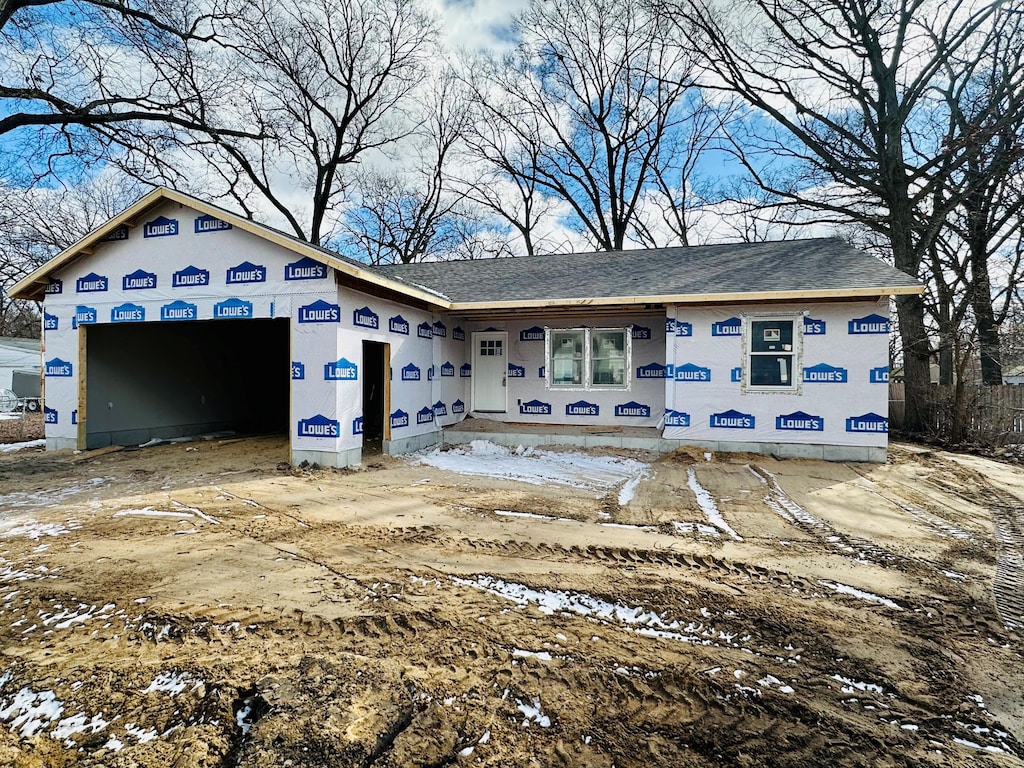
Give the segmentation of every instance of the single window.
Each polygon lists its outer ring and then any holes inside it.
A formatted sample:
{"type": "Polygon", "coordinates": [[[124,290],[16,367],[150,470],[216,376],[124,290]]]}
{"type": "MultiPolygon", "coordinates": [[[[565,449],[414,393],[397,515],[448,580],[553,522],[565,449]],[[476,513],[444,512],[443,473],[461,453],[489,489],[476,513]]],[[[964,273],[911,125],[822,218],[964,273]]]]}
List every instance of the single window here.
{"type": "Polygon", "coordinates": [[[796,336],[798,326],[796,317],[773,317],[769,318],[748,318],[747,323],[745,374],[745,385],[750,389],[797,390],[799,382],[796,374],[799,349],[799,340],[796,336]]]}
{"type": "Polygon", "coordinates": [[[628,329],[549,329],[546,333],[548,353],[548,386],[582,389],[600,388],[627,389],[629,384],[630,333],[628,329]]]}

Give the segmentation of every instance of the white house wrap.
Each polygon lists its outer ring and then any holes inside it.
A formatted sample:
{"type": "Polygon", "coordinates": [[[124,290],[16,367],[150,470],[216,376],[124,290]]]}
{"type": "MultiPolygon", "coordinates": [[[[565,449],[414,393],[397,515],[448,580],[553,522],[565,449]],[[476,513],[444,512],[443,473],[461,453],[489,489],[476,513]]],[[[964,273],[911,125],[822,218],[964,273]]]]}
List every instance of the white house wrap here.
{"type": "Polygon", "coordinates": [[[26,278],[11,291],[14,297],[44,299],[45,412],[48,448],[90,448],[227,429],[249,432],[289,431],[292,460],[341,466],[357,463],[370,444],[396,454],[437,443],[443,427],[473,416],[506,422],[651,429],[663,447],[689,442],[723,450],[758,450],[841,459],[884,459],[887,438],[888,296],[922,291],[913,279],[833,239],[410,265],[373,269],[178,193],[158,189],[26,278]]]}

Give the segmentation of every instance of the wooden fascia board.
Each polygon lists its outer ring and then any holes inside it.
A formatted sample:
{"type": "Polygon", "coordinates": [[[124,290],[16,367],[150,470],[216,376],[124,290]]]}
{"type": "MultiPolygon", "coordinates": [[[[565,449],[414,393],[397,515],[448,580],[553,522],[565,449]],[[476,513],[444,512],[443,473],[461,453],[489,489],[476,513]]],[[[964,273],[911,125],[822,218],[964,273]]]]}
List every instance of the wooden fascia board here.
{"type": "Polygon", "coordinates": [[[469,311],[481,311],[489,309],[520,309],[564,307],[577,307],[584,308],[617,305],[676,304],[742,303],[813,300],[820,301],[863,298],[867,299],[898,295],[918,295],[924,292],[923,286],[884,287],[830,290],[781,291],[752,293],[744,292],[671,295],[630,296],[566,299],[476,302],[453,302],[450,308],[452,312],[469,311]]]}

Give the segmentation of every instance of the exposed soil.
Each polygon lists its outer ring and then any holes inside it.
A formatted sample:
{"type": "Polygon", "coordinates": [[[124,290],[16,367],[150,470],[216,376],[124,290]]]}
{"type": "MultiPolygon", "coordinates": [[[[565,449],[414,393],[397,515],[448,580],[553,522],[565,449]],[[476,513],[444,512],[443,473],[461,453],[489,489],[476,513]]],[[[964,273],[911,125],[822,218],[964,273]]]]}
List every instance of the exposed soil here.
{"type": "MultiPolygon", "coordinates": [[[[32,449],[0,457],[0,766],[65,766],[597,766],[1024,766],[1024,665],[1018,580],[1024,469],[980,458],[893,444],[887,465],[860,465],[682,452],[657,460],[625,507],[614,490],[596,499],[577,489],[455,474],[406,460],[383,458],[358,471],[297,470],[287,465],[285,438],[161,445],[139,451],[47,454],[32,449]],[[711,524],[694,485],[709,493],[729,530],[711,524]]],[[[649,462],[642,453],[604,451],[649,462]]]]}

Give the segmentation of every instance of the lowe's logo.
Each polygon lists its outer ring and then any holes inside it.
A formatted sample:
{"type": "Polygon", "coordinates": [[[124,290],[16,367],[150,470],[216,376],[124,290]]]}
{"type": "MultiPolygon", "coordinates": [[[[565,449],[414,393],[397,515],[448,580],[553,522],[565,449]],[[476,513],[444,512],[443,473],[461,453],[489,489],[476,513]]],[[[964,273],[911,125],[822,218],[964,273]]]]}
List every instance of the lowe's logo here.
{"type": "Polygon", "coordinates": [[[455,373],[454,365],[451,362],[447,361],[441,365],[440,372],[441,377],[454,377],[455,373]]]}
{"type": "Polygon", "coordinates": [[[545,335],[544,329],[538,326],[537,326],[536,326],[520,331],[520,341],[523,342],[544,341],[545,335]]]}
{"type": "Polygon", "coordinates": [[[129,239],[129,227],[126,225],[121,225],[112,230],[106,235],[100,238],[100,242],[110,242],[125,241],[129,239]]]}
{"type": "Polygon", "coordinates": [[[460,378],[471,378],[472,367],[469,363],[464,363],[460,368],[460,378]]]}
{"type": "Polygon", "coordinates": [[[789,414],[780,415],[776,417],[776,430],[789,431],[823,431],[823,427],[824,421],[822,417],[808,414],[802,411],[799,411],[789,414]]]}
{"type": "Polygon", "coordinates": [[[730,370],[730,381],[733,383],[738,383],[742,382],[742,367],[735,367],[730,370]]]}
{"type": "Polygon", "coordinates": [[[210,215],[202,215],[194,218],[194,233],[199,234],[213,232],[230,230],[233,228],[231,224],[216,218],[210,215]]]}
{"type": "Polygon", "coordinates": [[[870,369],[870,373],[869,377],[870,383],[880,383],[884,384],[889,382],[889,370],[888,366],[883,366],[870,369]]]}
{"type": "Polygon", "coordinates": [[[463,414],[465,410],[465,406],[462,400],[457,399],[457,400],[453,402],[451,410],[452,414],[463,414]]]}
{"type": "Polygon", "coordinates": [[[648,418],[651,414],[651,409],[649,405],[639,403],[632,401],[623,404],[615,405],[614,412],[615,417],[639,417],[648,418]]]}
{"type": "Polygon", "coordinates": [[[631,333],[631,338],[635,340],[648,340],[652,339],[652,333],[650,327],[637,326],[633,326],[631,333]]]}
{"type": "Polygon", "coordinates": [[[845,424],[846,432],[855,433],[888,433],[888,419],[872,412],[860,416],[847,418],[845,424]]]}
{"type": "Polygon", "coordinates": [[[693,337],[693,331],[692,324],[688,322],[676,321],[675,326],[675,335],[678,337],[693,337]]]}
{"type": "Polygon", "coordinates": [[[421,381],[421,369],[412,363],[410,363],[401,369],[401,379],[404,381],[421,381]]]}
{"type": "Polygon", "coordinates": [[[671,335],[675,333],[676,323],[674,319],[670,318],[666,318],[666,334],[671,335]]]}
{"type": "Polygon", "coordinates": [[[332,304],[320,299],[308,305],[300,306],[298,323],[333,323],[340,322],[340,306],[336,304],[332,304]]]}
{"type": "Polygon", "coordinates": [[[145,309],[141,306],[129,303],[112,308],[110,318],[112,323],[129,322],[141,322],[145,320],[145,309]]]}
{"type": "Polygon", "coordinates": [[[319,279],[326,278],[328,273],[328,268],[323,264],[310,257],[305,257],[293,262],[285,265],[284,280],[289,281],[319,279]]]}
{"type": "Polygon", "coordinates": [[[367,307],[365,307],[354,310],[353,315],[353,326],[371,329],[379,329],[379,316],[367,307]]]}
{"type": "Polygon", "coordinates": [[[507,374],[508,378],[525,378],[525,367],[510,363],[509,362],[507,374]]]}
{"type": "Polygon", "coordinates": [[[319,414],[311,418],[298,420],[298,437],[326,438],[336,438],[340,436],[340,422],[319,414]]]}
{"type": "Polygon", "coordinates": [[[663,379],[667,376],[665,366],[655,362],[653,362],[647,365],[636,368],[636,379],[663,379]]]}
{"type": "Polygon", "coordinates": [[[196,319],[198,314],[196,305],[179,300],[160,307],[160,317],[161,321],[169,321],[192,320],[196,319]]]}
{"type": "Polygon", "coordinates": [[[141,269],[135,271],[122,277],[122,290],[133,290],[157,288],[157,276],[153,273],[149,273],[141,269]]]}
{"type": "Polygon", "coordinates": [[[416,413],[416,423],[419,424],[433,423],[435,415],[433,409],[430,407],[424,407],[416,413]]]}
{"type": "Polygon", "coordinates": [[[846,368],[833,366],[823,363],[814,366],[803,368],[803,381],[806,383],[847,383],[848,379],[848,372],[846,368]]]}
{"type": "Polygon", "coordinates": [[[334,362],[329,362],[324,365],[324,380],[358,380],[358,369],[357,365],[349,361],[344,357],[334,362]]]}
{"type": "Polygon", "coordinates": [[[73,367],[71,363],[58,358],[55,358],[45,363],[45,376],[50,377],[72,377],[73,373],[73,367]]]}
{"type": "Polygon", "coordinates": [[[98,322],[98,315],[96,309],[89,306],[77,305],[73,321],[73,326],[88,324],[94,324],[98,322]]]}
{"type": "Polygon", "coordinates": [[[565,407],[565,415],[570,416],[599,416],[599,405],[581,400],[574,403],[567,404],[565,407]]]}
{"type": "Polygon", "coordinates": [[[221,302],[214,304],[214,311],[213,315],[215,319],[247,319],[253,317],[253,304],[235,297],[221,302]]]}
{"type": "Polygon", "coordinates": [[[439,321],[435,321],[431,329],[433,336],[443,338],[447,337],[447,329],[445,325],[439,321]]]}
{"type": "Polygon", "coordinates": [[[670,409],[666,409],[665,414],[665,423],[666,427],[690,427],[690,415],[686,413],[677,411],[670,409]]]}
{"type": "Polygon", "coordinates": [[[429,323],[423,322],[417,326],[417,336],[420,338],[424,338],[429,339],[433,337],[432,327],[429,323]]]}
{"type": "Polygon", "coordinates": [[[724,321],[713,323],[711,327],[711,333],[713,337],[732,336],[734,337],[742,335],[742,321],[737,317],[733,317],[724,321]]]}
{"type": "Polygon", "coordinates": [[[755,429],[755,417],[750,414],[745,414],[732,409],[724,412],[711,414],[710,419],[710,428],[735,429],[755,429]]]}
{"type": "Polygon", "coordinates": [[[52,315],[48,313],[44,313],[44,330],[50,331],[53,330],[58,330],[59,326],[59,317],[56,315],[52,315]]]}
{"type": "Polygon", "coordinates": [[[690,363],[675,367],[675,381],[700,382],[711,382],[711,372],[710,368],[703,367],[690,363]]]}
{"type": "Polygon", "coordinates": [[[390,415],[390,426],[393,428],[398,428],[407,427],[409,424],[409,414],[399,409],[394,412],[390,415]]]}
{"type": "Polygon", "coordinates": [[[51,278],[43,292],[48,295],[62,294],[63,290],[63,284],[62,280],[55,278],[51,278]]]}
{"type": "Polygon", "coordinates": [[[453,340],[462,341],[466,340],[466,335],[464,330],[460,327],[455,327],[452,332],[452,336],[453,340]]]}
{"type": "Polygon", "coordinates": [[[535,399],[524,403],[519,406],[519,412],[523,415],[552,415],[552,407],[550,403],[545,403],[535,399]]]}
{"type": "Polygon", "coordinates": [[[409,323],[401,315],[397,315],[389,319],[389,332],[408,336],[409,333],[409,323]]]}
{"type": "Polygon", "coordinates": [[[446,405],[444,402],[439,400],[439,401],[433,404],[432,409],[436,417],[447,416],[448,413],[446,405]]]}
{"type": "Polygon", "coordinates": [[[260,265],[256,265],[247,261],[245,261],[234,267],[228,268],[226,274],[226,284],[235,284],[258,283],[266,281],[266,270],[264,266],[260,265]]]}
{"type": "Polygon", "coordinates": [[[433,381],[436,375],[435,370],[436,372],[436,368],[433,364],[427,368],[427,381],[433,381]]]}
{"type": "Polygon", "coordinates": [[[888,334],[890,331],[889,320],[877,314],[873,314],[860,318],[850,320],[848,324],[848,334],[853,335],[882,334],[888,334]]]}
{"type": "Polygon", "coordinates": [[[298,361],[292,361],[291,366],[291,379],[296,380],[305,380],[305,367],[303,363],[298,361]]]}
{"type": "Polygon", "coordinates": [[[176,288],[181,287],[190,287],[205,286],[209,285],[210,278],[210,274],[208,270],[200,269],[191,265],[181,270],[173,273],[172,278],[172,286],[176,288]]]}
{"type": "Polygon", "coordinates": [[[52,408],[44,406],[44,420],[46,424],[58,424],[58,411],[52,408]]]}
{"type": "Polygon", "coordinates": [[[106,292],[108,289],[108,278],[94,273],[90,273],[77,279],[76,284],[76,293],[95,292],[106,292]]]}
{"type": "Polygon", "coordinates": [[[826,321],[812,318],[810,317],[805,317],[804,320],[803,332],[805,336],[816,335],[826,335],[826,321]]]}
{"type": "Polygon", "coordinates": [[[355,418],[352,423],[352,435],[359,435],[363,434],[363,417],[360,416],[355,418]]]}
{"type": "Polygon", "coordinates": [[[164,217],[159,217],[144,225],[143,232],[144,238],[151,238],[173,236],[178,234],[179,229],[177,220],[164,217]]]}

